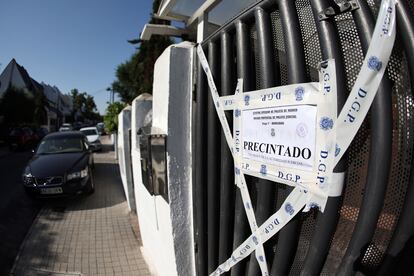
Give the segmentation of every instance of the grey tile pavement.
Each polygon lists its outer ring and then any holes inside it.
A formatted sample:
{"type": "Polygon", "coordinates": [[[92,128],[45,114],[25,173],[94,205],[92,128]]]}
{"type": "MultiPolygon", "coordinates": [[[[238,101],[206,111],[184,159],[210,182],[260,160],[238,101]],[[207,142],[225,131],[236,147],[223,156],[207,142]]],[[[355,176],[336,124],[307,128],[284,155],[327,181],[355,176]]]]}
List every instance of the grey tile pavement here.
{"type": "Polygon", "coordinates": [[[118,276],[127,275],[151,275],[140,251],[141,244],[136,222],[133,215],[129,213],[120,178],[118,167],[114,160],[114,155],[112,151],[95,154],[95,168],[94,175],[96,191],[93,195],[51,201],[42,209],[33,224],[22,246],[12,271],[10,275],[23,276],[38,275],[42,276],[61,275],[114,275],[118,276]]]}

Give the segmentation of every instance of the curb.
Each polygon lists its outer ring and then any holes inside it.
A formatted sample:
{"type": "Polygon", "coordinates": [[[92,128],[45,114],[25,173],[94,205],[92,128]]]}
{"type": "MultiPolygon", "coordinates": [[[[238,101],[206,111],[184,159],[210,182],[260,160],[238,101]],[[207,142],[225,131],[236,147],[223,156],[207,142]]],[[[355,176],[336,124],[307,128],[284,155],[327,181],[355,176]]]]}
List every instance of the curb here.
{"type": "Polygon", "coordinates": [[[20,246],[14,262],[11,270],[9,274],[11,276],[17,276],[15,273],[17,264],[20,258],[22,252],[27,242],[28,238],[31,234],[33,231],[34,226],[38,221],[42,212],[43,212],[44,208],[43,206],[39,211],[32,223],[22,242],[20,246]]]}

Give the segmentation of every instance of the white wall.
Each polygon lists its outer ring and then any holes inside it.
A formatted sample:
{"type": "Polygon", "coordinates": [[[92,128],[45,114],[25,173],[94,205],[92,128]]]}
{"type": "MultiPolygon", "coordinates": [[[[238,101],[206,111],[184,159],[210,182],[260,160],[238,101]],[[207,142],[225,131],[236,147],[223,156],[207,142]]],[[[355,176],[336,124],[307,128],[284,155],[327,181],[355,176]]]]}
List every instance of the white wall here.
{"type": "MultiPolygon", "coordinates": [[[[154,72],[152,111],[152,126],[167,134],[167,178],[169,193],[169,204],[160,196],[151,196],[142,183],[139,148],[137,137],[133,137],[132,144],[133,168],[137,210],[144,249],[147,260],[154,269],[156,274],[160,276],[189,275],[195,275],[193,240],[191,173],[191,112],[193,45],[189,43],[182,43],[168,47],[158,59],[155,65],[154,72]]],[[[142,127],[145,113],[150,114],[145,103],[149,98],[138,98],[132,103],[132,130],[134,134],[142,127]]]]}
{"type": "Polygon", "coordinates": [[[136,211],[135,198],[132,177],[132,172],[130,148],[129,131],[131,127],[131,106],[126,106],[118,116],[118,145],[117,143],[118,151],[118,161],[120,169],[120,172],[125,194],[127,199],[129,210],[136,211]]]}

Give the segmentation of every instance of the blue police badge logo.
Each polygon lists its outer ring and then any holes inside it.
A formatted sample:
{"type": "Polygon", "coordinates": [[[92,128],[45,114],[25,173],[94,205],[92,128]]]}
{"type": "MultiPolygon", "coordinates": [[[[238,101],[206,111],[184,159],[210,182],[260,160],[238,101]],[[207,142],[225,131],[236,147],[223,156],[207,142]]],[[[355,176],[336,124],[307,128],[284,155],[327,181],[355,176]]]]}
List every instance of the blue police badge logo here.
{"type": "Polygon", "coordinates": [[[319,205],[318,204],[314,202],[310,202],[308,205],[310,209],[314,208],[319,209],[319,205]]]}
{"type": "Polygon", "coordinates": [[[235,112],[235,117],[239,117],[241,115],[241,111],[238,109],[236,109],[235,112]]]}
{"type": "Polygon", "coordinates": [[[320,121],[320,126],[322,130],[328,130],[333,128],[333,124],[334,124],[332,119],[328,117],[322,117],[320,121]]]}
{"type": "Polygon", "coordinates": [[[259,258],[259,260],[260,262],[264,262],[264,257],[260,255],[259,258]]]}
{"type": "Polygon", "coordinates": [[[244,98],[245,104],[247,107],[249,104],[250,96],[248,95],[247,94],[244,98]]]}
{"type": "Polygon", "coordinates": [[[253,236],[252,239],[255,244],[258,245],[259,241],[258,243],[258,240],[256,236],[253,236]]]}
{"type": "Polygon", "coordinates": [[[274,137],[275,135],[275,130],[273,127],[271,130],[271,136],[274,137]]]}
{"type": "Polygon", "coordinates": [[[340,154],[341,150],[339,146],[338,145],[337,143],[335,146],[335,156],[338,156],[340,154]]]}
{"type": "Polygon", "coordinates": [[[302,101],[303,99],[304,94],[305,92],[303,87],[300,86],[296,88],[295,91],[295,95],[296,101],[302,101]]]}
{"type": "Polygon", "coordinates": [[[235,171],[236,175],[239,175],[240,173],[240,169],[236,167],[235,166],[235,171]]]}
{"type": "Polygon", "coordinates": [[[247,209],[250,209],[251,208],[249,203],[247,202],[246,201],[245,205],[247,209]]]}
{"type": "Polygon", "coordinates": [[[371,56],[368,60],[368,68],[374,71],[375,71],[379,72],[382,67],[382,62],[376,57],[375,56],[371,56]]]}
{"type": "Polygon", "coordinates": [[[294,210],[293,206],[289,203],[286,203],[285,208],[286,213],[290,214],[288,215],[292,215],[294,214],[294,210]]]}
{"type": "Polygon", "coordinates": [[[263,175],[266,175],[267,174],[267,170],[266,165],[261,165],[260,173],[263,175]]]}

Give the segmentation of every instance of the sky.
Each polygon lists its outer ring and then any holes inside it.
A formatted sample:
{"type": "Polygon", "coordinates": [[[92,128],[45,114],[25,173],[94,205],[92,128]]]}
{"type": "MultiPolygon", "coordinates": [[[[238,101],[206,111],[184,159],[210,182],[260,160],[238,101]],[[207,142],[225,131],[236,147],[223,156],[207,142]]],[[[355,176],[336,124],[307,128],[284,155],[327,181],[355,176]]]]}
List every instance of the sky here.
{"type": "Polygon", "coordinates": [[[152,0],[10,0],[0,0],[0,73],[5,68],[12,58],[16,59],[17,63],[25,67],[31,77],[37,81],[55,85],[65,94],[76,88],[93,96],[101,114],[104,114],[109,95],[106,89],[115,78],[115,72],[117,65],[127,60],[135,51],[134,45],[129,44],[127,40],[139,37],[144,25],[148,22],[152,11],[152,0]]]}

